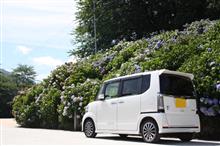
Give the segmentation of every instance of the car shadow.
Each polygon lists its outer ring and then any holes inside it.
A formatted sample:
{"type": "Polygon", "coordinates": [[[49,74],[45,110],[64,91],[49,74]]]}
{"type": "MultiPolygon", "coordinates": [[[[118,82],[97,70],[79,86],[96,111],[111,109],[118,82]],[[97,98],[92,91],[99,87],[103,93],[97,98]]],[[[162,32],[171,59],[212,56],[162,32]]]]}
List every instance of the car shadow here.
{"type": "MultiPolygon", "coordinates": [[[[210,145],[220,145],[220,142],[216,142],[210,141],[212,142],[206,141],[197,141],[183,142],[177,139],[172,138],[168,139],[170,138],[161,138],[161,140],[157,143],[155,144],[160,145],[207,145],[205,146],[210,145]]],[[[137,143],[137,142],[141,143],[145,143],[142,139],[141,137],[135,137],[137,136],[133,137],[133,136],[131,137],[123,138],[116,136],[98,136],[95,138],[100,139],[106,139],[118,141],[124,141],[134,143],[134,142],[137,143]]]]}

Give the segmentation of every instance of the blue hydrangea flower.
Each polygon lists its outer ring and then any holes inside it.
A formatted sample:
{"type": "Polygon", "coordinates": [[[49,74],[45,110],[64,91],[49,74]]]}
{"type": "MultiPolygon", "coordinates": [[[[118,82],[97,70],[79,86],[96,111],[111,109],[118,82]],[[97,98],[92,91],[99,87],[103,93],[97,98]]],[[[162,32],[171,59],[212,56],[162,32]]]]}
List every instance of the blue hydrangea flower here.
{"type": "Polygon", "coordinates": [[[163,41],[161,40],[159,40],[156,44],[154,48],[154,49],[158,49],[163,45],[163,41]]]}
{"type": "Polygon", "coordinates": [[[214,98],[216,99],[213,99],[213,103],[214,105],[218,105],[219,102],[218,99],[214,98]]]}
{"type": "Polygon", "coordinates": [[[134,65],[135,69],[135,73],[137,73],[141,72],[141,67],[138,65],[136,64],[134,65]]]}
{"type": "Polygon", "coordinates": [[[208,98],[208,104],[210,105],[214,104],[213,103],[212,99],[208,98]]]}
{"type": "Polygon", "coordinates": [[[112,40],[111,44],[112,42],[112,45],[114,45],[116,44],[116,40],[112,40]]]}
{"type": "Polygon", "coordinates": [[[105,68],[101,68],[100,71],[101,74],[105,74],[105,70],[106,72],[105,68]]]}
{"type": "Polygon", "coordinates": [[[98,67],[102,64],[101,63],[97,61],[97,62],[92,63],[92,64],[94,67],[98,67]]]}
{"type": "Polygon", "coordinates": [[[208,104],[208,98],[205,98],[204,103],[204,104],[208,104]]]}
{"type": "Polygon", "coordinates": [[[207,51],[210,52],[212,51],[212,48],[208,48],[207,51]]]}
{"type": "Polygon", "coordinates": [[[201,103],[204,103],[205,99],[204,97],[201,97],[200,100],[201,103]]]}
{"type": "Polygon", "coordinates": [[[210,107],[209,109],[208,107],[207,114],[209,116],[215,116],[216,114],[213,108],[214,107],[210,107]]]}
{"type": "Polygon", "coordinates": [[[207,110],[207,108],[205,107],[200,107],[200,111],[204,114],[206,114],[207,110]]]}
{"type": "Polygon", "coordinates": [[[216,84],[216,90],[219,91],[220,91],[220,83],[216,84]]]}

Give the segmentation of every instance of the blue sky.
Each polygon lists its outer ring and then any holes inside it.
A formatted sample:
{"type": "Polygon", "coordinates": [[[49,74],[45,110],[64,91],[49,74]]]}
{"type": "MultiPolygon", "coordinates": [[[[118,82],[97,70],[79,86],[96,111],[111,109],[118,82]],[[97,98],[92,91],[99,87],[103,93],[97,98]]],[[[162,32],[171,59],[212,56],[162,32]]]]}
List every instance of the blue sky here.
{"type": "Polygon", "coordinates": [[[75,47],[71,42],[73,38],[70,34],[77,24],[75,20],[76,4],[75,0],[1,0],[1,31],[2,38],[1,43],[2,47],[1,52],[1,68],[11,71],[12,69],[17,67],[18,64],[25,64],[34,66],[37,73],[37,80],[41,80],[47,76],[57,66],[70,61],[74,61],[74,57],[69,57],[67,52],[75,47]]]}

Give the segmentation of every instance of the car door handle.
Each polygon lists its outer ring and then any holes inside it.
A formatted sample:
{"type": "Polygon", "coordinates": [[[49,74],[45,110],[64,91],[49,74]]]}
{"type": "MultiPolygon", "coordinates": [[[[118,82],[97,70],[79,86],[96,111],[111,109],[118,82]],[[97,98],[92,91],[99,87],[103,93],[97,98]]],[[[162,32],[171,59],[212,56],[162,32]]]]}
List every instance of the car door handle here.
{"type": "Polygon", "coordinates": [[[124,103],[124,101],[119,101],[120,104],[124,103]]]}
{"type": "Polygon", "coordinates": [[[111,102],[112,106],[114,104],[118,104],[115,102],[111,102]]]}

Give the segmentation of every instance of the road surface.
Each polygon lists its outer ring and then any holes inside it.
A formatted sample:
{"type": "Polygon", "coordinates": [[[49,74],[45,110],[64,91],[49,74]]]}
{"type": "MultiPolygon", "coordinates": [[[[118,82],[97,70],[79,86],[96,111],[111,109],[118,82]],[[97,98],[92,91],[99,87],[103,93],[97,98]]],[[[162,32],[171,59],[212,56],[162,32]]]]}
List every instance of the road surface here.
{"type": "MultiPolygon", "coordinates": [[[[1,134],[0,141],[0,145],[143,145],[147,146],[146,145],[146,143],[144,143],[140,137],[129,137],[126,139],[122,139],[117,135],[109,135],[99,134],[98,133],[97,138],[86,138],[82,132],[77,132],[61,130],[38,129],[26,128],[22,128],[17,125],[14,119],[0,119],[1,126],[0,133],[1,134]]],[[[182,142],[180,141],[181,140],[169,138],[171,139],[165,138],[167,139],[163,139],[157,144],[147,144],[148,145],[220,145],[220,141],[211,141],[193,140],[190,142],[182,142]]]]}

